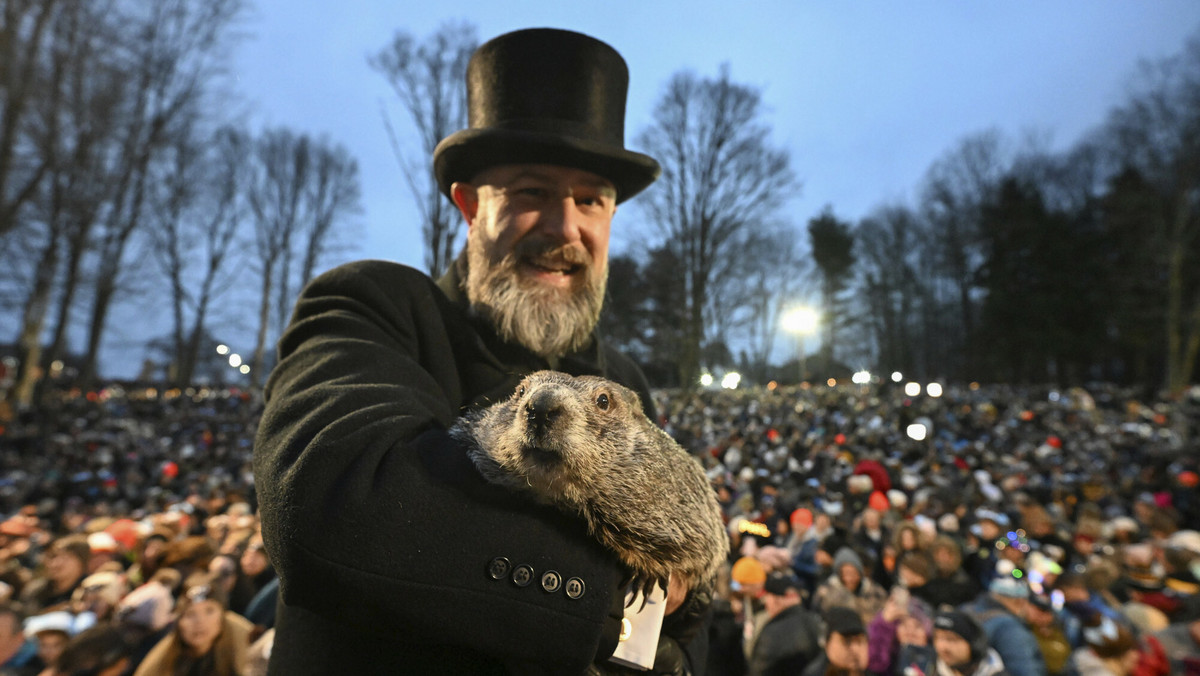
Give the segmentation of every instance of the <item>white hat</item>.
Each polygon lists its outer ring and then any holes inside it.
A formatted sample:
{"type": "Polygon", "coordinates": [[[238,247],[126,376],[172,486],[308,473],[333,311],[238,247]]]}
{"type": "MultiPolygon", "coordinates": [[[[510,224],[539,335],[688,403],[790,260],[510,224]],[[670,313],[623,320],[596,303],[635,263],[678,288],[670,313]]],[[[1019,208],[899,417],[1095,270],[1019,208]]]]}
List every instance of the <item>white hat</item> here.
{"type": "Polygon", "coordinates": [[[68,636],[73,636],[93,626],[96,622],[96,617],[94,613],[86,612],[76,615],[66,611],[54,611],[27,618],[24,624],[24,632],[27,637],[33,637],[42,632],[55,631],[64,633],[68,636]]]}

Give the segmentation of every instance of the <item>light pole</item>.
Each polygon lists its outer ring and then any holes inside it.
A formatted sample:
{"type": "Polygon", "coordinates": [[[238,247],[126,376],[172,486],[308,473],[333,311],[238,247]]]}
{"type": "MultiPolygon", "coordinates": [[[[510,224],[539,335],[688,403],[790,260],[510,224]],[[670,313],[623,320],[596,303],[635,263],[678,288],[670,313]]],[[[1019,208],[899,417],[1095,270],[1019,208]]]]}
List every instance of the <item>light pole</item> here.
{"type": "Polygon", "coordinates": [[[798,351],[800,375],[800,382],[807,380],[806,355],[806,347],[805,340],[806,336],[816,331],[819,320],[818,312],[810,307],[803,306],[794,308],[785,314],[782,319],[782,325],[785,330],[796,336],[798,351]]]}

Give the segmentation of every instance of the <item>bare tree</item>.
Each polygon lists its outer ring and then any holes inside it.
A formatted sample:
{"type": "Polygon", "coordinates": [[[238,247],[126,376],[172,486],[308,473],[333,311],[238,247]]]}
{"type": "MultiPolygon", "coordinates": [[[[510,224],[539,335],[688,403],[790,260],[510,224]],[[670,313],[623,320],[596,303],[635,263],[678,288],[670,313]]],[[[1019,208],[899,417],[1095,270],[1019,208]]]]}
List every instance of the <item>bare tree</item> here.
{"type": "Polygon", "coordinates": [[[737,304],[744,310],[746,334],[753,371],[752,376],[760,382],[766,380],[769,361],[775,345],[783,315],[791,305],[795,304],[804,290],[810,275],[808,260],[802,256],[795,230],[788,228],[780,228],[773,232],[753,231],[747,239],[744,248],[747,264],[739,271],[743,284],[743,299],[737,304]]]}
{"type": "Polygon", "coordinates": [[[259,325],[251,366],[251,383],[257,384],[265,366],[266,349],[271,322],[271,309],[273,294],[282,313],[286,312],[284,299],[288,298],[287,281],[293,234],[299,229],[304,196],[309,181],[310,159],[308,138],[285,129],[267,130],[255,143],[255,164],[248,182],[248,200],[254,223],[254,248],[259,266],[260,284],[260,302],[259,325]]]}
{"type": "Polygon", "coordinates": [[[714,272],[723,258],[737,255],[735,247],[745,229],[767,221],[783,201],[799,191],[786,151],[769,143],[769,127],[762,119],[762,96],[758,89],[732,82],[726,65],[717,78],[702,78],[688,71],[673,75],[656,107],[653,123],[638,136],[640,145],[663,164],[663,176],[640,200],[659,232],[678,254],[685,280],[686,313],[683,352],[680,356],[680,380],[686,387],[696,383],[706,337],[705,312],[713,297],[713,286],[724,283],[714,272]]]}
{"type": "Polygon", "coordinates": [[[930,227],[930,259],[937,283],[931,290],[939,297],[957,305],[957,321],[942,329],[957,337],[954,354],[962,355],[964,361],[953,375],[960,376],[971,371],[970,359],[972,352],[969,341],[975,330],[977,310],[972,294],[977,272],[983,260],[980,248],[980,230],[981,210],[1008,170],[1004,137],[997,130],[988,130],[964,138],[931,166],[925,176],[922,189],[922,215],[930,227]]]}
{"type": "Polygon", "coordinates": [[[31,199],[47,169],[46,158],[30,151],[23,133],[23,121],[38,98],[45,95],[44,83],[39,81],[44,74],[45,49],[43,43],[61,3],[57,0],[4,0],[0,5],[0,237],[16,227],[18,211],[31,199]]]}
{"type": "Polygon", "coordinates": [[[300,287],[305,286],[312,278],[322,258],[331,246],[331,238],[336,232],[334,226],[361,212],[361,190],[358,175],[358,164],[343,146],[333,144],[326,139],[312,144],[310,183],[306,191],[307,218],[300,281],[300,287]]]}
{"type": "Polygon", "coordinates": [[[111,303],[119,287],[127,245],[143,221],[152,162],[157,161],[171,135],[179,131],[179,120],[200,105],[227,55],[228,30],[241,11],[241,0],[165,0],[153,3],[127,2],[116,20],[126,25],[128,40],[117,55],[130,78],[125,94],[127,106],[123,127],[119,130],[120,148],[113,161],[121,170],[96,242],[98,267],[88,329],[88,342],[80,377],[84,385],[94,380],[101,341],[111,303]]]}
{"type": "Polygon", "coordinates": [[[170,379],[176,386],[193,383],[201,341],[207,330],[206,321],[213,302],[231,283],[233,275],[228,265],[244,208],[241,186],[247,172],[249,141],[244,133],[224,126],[211,135],[176,135],[167,151],[173,160],[156,182],[160,189],[151,201],[150,220],[155,255],[169,282],[173,322],[170,379]]]}
{"type": "Polygon", "coordinates": [[[369,64],[388,80],[416,129],[419,142],[417,150],[411,154],[404,151],[386,110],[382,112],[384,123],[405,180],[421,212],[422,232],[426,248],[425,262],[432,276],[438,277],[448,268],[455,256],[455,243],[460,223],[454,208],[440,192],[432,170],[432,153],[440,140],[467,125],[465,91],[462,85],[467,63],[478,43],[475,27],[465,23],[446,23],[422,43],[406,32],[397,32],[389,46],[368,59],[369,64]]]}
{"type": "Polygon", "coordinates": [[[23,307],[22,321],[18,339],[19,377],[9,398],[22,407],[30,404],[41,373],[62,354],[68,317],[80,282],[82,260],[88,251],[90,232],[100,217],[110,180],[104,159],[109,149],[108,137],[120,108],[119,87],[114,85],[125,78],[103,57],[114,36],[104,19],[111,3],[71,3],[56,14],[47,31],[48,48],[42,89],[27,111],[25,126],[30,150],[37,155],[45,177],[25,209],[27,223],[35,224],[42,246],[23,307]],[[42,353],[42,338],[57,285],[57,316],[49,349],[42,353]]]}
{"type": "Polygon", "coordinates": [[[917,274],[924,254],[923,225],[915,212],[903,205],[891,205],[879,208],[859,223],[856,233],[857,260],[865,325],[869,328],[878,353],[878,362],[885,370],[918,371],[918,354],[915,348],[921,341],[918,310],[924,302],[923,291],[917,274]]]}

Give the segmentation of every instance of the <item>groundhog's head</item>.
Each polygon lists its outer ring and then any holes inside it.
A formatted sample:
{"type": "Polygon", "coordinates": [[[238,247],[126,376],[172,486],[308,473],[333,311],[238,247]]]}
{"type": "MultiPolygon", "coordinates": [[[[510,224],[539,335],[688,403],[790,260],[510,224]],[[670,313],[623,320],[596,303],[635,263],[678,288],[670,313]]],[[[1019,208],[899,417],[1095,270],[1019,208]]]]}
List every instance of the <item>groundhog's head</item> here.
{"type": "Polygon", "coordinates": [[[637,393],[608,380],[589,376],[574,377],[554,371],[539,371],[528,376],[521,382],[510,399],[489,411],[487,416],[498,415],[501,419],[489,421],[488,427],[501,432],[487,450],[494,460],[511,472],[524,476],[532,489],[558,492],[586,477],[594,477],[597,471],[630,452],[630,436],[646,420],[637,393]]]}

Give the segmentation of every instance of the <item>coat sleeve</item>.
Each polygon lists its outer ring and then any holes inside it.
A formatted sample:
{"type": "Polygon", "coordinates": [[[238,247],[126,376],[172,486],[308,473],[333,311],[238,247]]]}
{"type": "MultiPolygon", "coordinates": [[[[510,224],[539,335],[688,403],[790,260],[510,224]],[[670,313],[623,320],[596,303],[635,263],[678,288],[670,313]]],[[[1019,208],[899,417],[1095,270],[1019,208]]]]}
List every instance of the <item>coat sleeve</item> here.
{"type": "Polygon", "coordinates": [[[510,661],[558,665],[562,672],[581,671],[594,656],[622,573],[614,558],[592,541],[581,521],[485,484],[448,432],[467,393],[451,346],[463,338],[446,327],[447,300],[424,276],[396,265],[378,263],[346,265],[316,279],[302,294],[279,346],[280,359],[268,382],[265,407],[256,439],[254,467],[266,544],[279,573],[284,604],[300,606],[332,620],[396,640],[455,646],[510,661]],[[563,583],[554,593],[544,588],[540,576],[553,570],[563,583]],[[532,583],[522,586],[513,580],[519,566],[532,568],[532,583]],[[579,580],[578,598],[566,594],[571,579],[579,580]]]}

